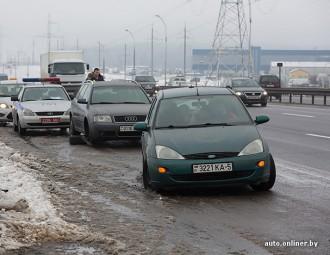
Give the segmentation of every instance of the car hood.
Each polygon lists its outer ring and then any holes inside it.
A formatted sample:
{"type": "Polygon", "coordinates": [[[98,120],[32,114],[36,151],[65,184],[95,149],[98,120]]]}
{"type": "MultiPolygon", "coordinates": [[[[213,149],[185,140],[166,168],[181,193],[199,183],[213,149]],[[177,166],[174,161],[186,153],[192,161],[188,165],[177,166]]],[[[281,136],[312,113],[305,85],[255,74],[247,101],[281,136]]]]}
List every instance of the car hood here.
{"type": "Polygon", "coordinates": [[[90,113],[95,114],[100,114],[119,115],[147,115],[149,110],[150,104],[96,104],[94,105],[90,105],[90,113]]]}
{"type": "Polygon", "coordinates": [[[248,144],[256,139],[260,138],[257,128],[253,125],[242,125],[240,126],[220,126],[197,128],[173,129],[155,129],[154,133],[156,145],[166,146],[173,149],[182,155],[187,155],[200,153],[219,152],[239,152],[248,144]]]}
{"type": "Polygon", "coordinates": [[[40,112],[55,111],[59,111],[63,112],[67,111],[70,107],[71,106],[71,102],[70,101],[58,100],[51,100],[47,101],[39,101],[23,102],[19,104],[24,108],[26,108],[34,112],[40,112]]]}
{"type": "Polygon", "coordinates": [[[264,90],[263,88],[259,87],[236,87],[232,88],[234,91],[245,92],[263,92],[264,90]]]}

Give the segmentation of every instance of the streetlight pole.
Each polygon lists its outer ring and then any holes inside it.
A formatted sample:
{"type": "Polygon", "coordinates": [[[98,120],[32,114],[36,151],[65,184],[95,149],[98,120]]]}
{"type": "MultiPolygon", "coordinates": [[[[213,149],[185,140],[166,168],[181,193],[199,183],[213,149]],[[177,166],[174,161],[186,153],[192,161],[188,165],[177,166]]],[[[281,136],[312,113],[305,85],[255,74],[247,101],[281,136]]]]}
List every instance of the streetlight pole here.
{"type": "Polygon", "coordinates": [[[133,77],[136,73],[136,54],[135,56],[136,49],[136,45],[135,38],[133,34],[129,29],[125,29],[125,31],[129,33],[133,41],[133,66],[132,75],[133,77]]]}
{"type": "Polygon", "coordinates": [[[167,79],[167,26],[163,18],[159,15],[155,15],[155,17],[159,18],[162,23],[163,23],[165,32],[165,49],[164,64],[164,68],[165,84],[164,84],[166,87],[167,79]]]}

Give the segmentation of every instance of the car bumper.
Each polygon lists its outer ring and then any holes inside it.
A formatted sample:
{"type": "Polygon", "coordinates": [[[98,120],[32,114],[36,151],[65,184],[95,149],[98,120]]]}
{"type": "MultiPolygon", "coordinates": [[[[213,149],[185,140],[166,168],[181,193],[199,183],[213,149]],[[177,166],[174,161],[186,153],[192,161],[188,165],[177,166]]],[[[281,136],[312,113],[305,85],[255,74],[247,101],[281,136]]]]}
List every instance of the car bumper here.
{"type": "Polygon", "coordinates": [[[240,97],[244,104],[260,104],[267,103],[268,99],[268,96],[262,96],[258,98],[251,98],[247,97],[244,95],[242,96],[240,96],[240,97]]]}
{"type": "Polygon", "coordinates": [[[242,184],[255,184],[265,182],[269,179],[270,169],[270,158],[269,153],[261,153],[256,155],[208,160],[164,160],[152,158],[148,160],[148,168],[152,185],[157,188],[162,189],[168,189],[182,187],[220,187],[225,185],[242,184]],[[233,163],[233,171],[229,172],[209,173],[193,173],[193,164],[212,164],[214,163],[233,163]],[[158,167],[165,167],[168,171],[164,174],[158,173],[158,167]],[[266,165],[262,168],[258,167],[257,163],[262,160],[266,160],[266,165]]]}
{"type": "Polygon", "coordinates": [[[11,109],[1,109],[0,112],[0,122],[11,122],[12,120],[12,114],[11,109]]]}
{"type": "Polygon", "coordinates": [[[22,128],[31,129],[36,129],[55,128],[68,128],[70,125],[70,116],[65,116],[61,115],[63,116],[51,116],[52,119],[59,119],[59,122],[53,123],[44,123],[43,124],[42,119],[47,119],[51,117],[31,116],[21,116],[19,120],[20,120],[20,124],[22,128]]]}
{"type": "Polygon", "coordinates": [[[90,135],[92,139],[97,140],[110,140],[131,139],[140,139],[141,135],[141,132],[135,131],[120,131],[120,127],[123,126],[128,126],[133,127],[135,123],[121,123],[123,124],[115,123],[96,123],[94,122],[92,126],[91,124],[90,131],[90,135]]]}

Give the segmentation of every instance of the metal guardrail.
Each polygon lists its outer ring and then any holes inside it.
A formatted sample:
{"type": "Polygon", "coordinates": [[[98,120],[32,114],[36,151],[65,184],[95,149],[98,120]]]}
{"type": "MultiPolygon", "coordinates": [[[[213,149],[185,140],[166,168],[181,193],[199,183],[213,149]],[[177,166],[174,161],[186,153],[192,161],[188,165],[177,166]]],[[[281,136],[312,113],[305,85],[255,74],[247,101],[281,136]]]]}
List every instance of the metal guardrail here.
{"type": "Polygon", "coordinates": [[[311,99],[311,104],[315,104],[316,103],[315,99],[317,98],[321,98],[323,99],[321,104],[326,105],[328,105],[328,100],[327,100],[330,95],[330,89],[314,88],[265,88],[268,93],[270,97],[269,98],[270,102],[272,102],[273,98],[274,97],[278,99],[280,103],[281,102],[283,101],[284,96],[288,96],[288,103],[292,104],[297,102],[293,99],[297,97],[299,98],[299,103],[302,104],[304,103],[304,100],[303,100],[306,96],[311,99]]]}

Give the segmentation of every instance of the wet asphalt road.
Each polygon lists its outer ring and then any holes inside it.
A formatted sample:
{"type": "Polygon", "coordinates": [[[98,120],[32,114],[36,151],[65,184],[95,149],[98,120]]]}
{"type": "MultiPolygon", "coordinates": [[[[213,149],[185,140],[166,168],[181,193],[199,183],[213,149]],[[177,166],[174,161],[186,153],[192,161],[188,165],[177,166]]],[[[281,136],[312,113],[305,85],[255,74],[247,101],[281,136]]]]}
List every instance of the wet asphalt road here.
{"type": "MultiPolygon", "coordinates": [[[[252,115],[266,114],[270,116],[271,122],[259,127],[261,132],[268,142],[273,153],[277,167],[278,177],[275,186],[271,192],[257,193],[246,187],[230,187],[213,190],[199,190],[162,194],[146,191],[142,188],[141,171],[141,152],[138,144],[127,142],[111,142],[95,147],[80,145],[71,147],[68,143],[68,137],[62,136],[57,132],[31,132],[23,139],[17,136],[9,127],[0,129],[0,139],[12,148],[31,153],[41,158],[51,159],[51,164],[40,173],[55,183],[51,192],[55,198],[53,203],[63,214],[63,218],[68,222],[86,226],[93,232],[100,232],[123,242],[127,247],[120,252],[124,254],[315,254],[329,254],[330,246],[330,108],[305,106],[289,106],[272,104],[265,108],[257,107],[248,108],[252,115]],[[276,247],[265,247],[265,241],[318,241],[318,248],[276,247]]],[[[59,243],[55,241],[10,253],[31,255],[40,254],[106,254],[96,242],[88,245],[94,249],[88,253],[80,253],[74,248],[77,243],[59,243]]]]}

